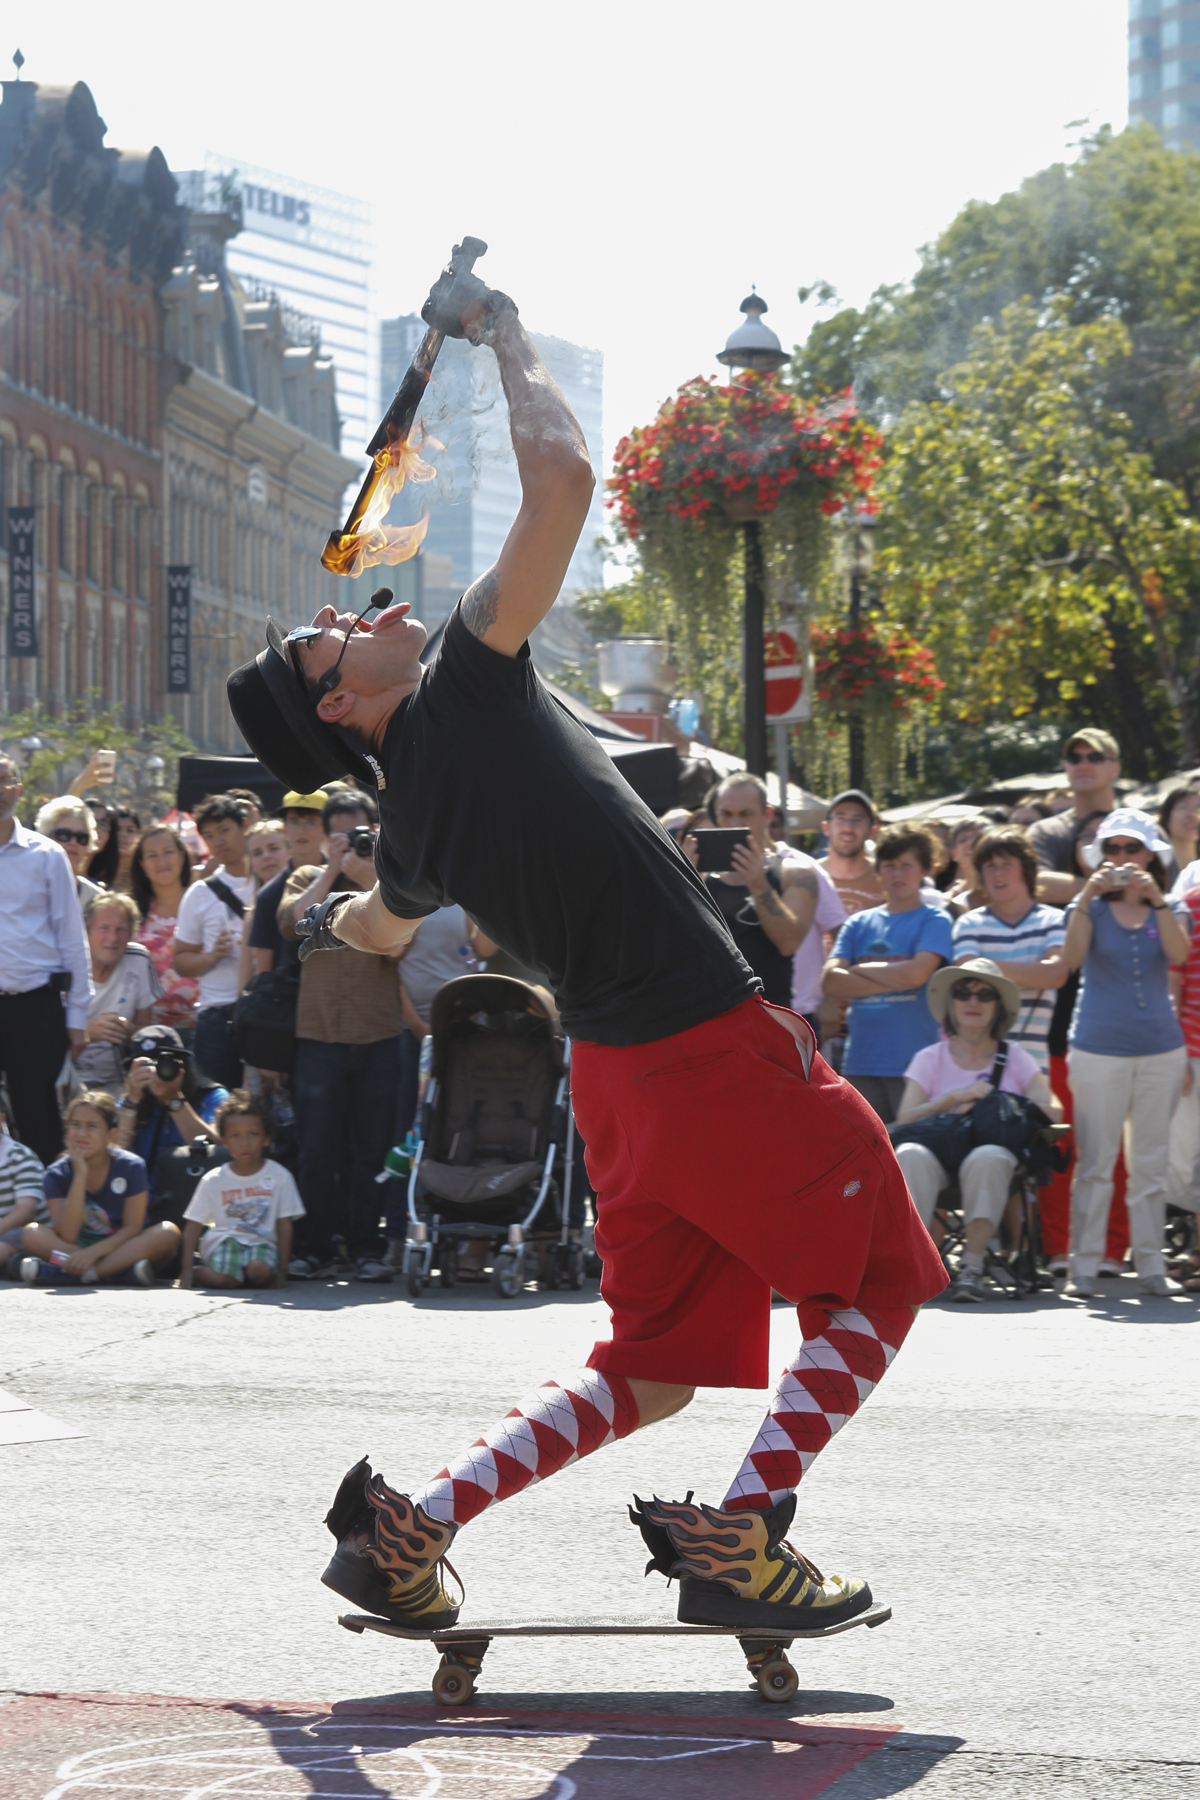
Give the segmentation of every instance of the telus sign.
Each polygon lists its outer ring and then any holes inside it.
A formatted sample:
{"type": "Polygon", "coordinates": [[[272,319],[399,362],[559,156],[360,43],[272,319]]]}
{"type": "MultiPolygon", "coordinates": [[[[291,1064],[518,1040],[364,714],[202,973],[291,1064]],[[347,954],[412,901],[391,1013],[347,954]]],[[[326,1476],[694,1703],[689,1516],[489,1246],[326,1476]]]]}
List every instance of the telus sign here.
{"type": "MultiPolygon", "coordinates": [[[[308,229],[311,225],[311,207],[308,201],[261,185],[243,182],[240,188],[245,216],[252,214],[265,217],[279,225],[291,225],[298,229],[308,229]]],[[[247,217],[247,224],[257,225],[257,217],[252,221],[247,217]]]]}

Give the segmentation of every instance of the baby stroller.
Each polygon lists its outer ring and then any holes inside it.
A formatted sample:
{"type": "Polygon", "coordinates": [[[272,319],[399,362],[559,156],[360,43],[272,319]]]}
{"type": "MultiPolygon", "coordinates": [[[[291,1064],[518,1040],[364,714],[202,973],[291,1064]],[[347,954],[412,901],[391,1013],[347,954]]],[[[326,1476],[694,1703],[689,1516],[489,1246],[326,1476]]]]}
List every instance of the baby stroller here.
{"type": "Polygon", "coordinates": [[[584,1282],[581,1233],[570,1217],[573,1124],[569,1093],[569,1045],[554,1014],[532,986],[502,975],[475,974],[452,979],[435,996],[431,1011],[432,1063],[417,1115],[417,1141],[408,1182],[408,1226],[401,1267],[409,1294],[417,1298],[436,1265],[443,1288],[456,1285],[460,1255],[468,1244],[483,1241],[495,1292],[511,1299],[535,1272],[542,1286],[580,1288],[584,1282]]]}

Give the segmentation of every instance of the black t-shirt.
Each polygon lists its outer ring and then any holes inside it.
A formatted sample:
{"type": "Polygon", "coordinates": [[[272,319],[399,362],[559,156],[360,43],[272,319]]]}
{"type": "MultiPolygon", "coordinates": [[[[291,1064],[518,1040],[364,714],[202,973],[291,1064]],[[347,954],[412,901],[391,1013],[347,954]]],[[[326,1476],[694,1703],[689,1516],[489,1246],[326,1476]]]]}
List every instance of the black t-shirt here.
{"type": "Polygon", "coordinates": [[[276,915],[283,898],[284,887],[293,870],[290,859],[285,868],[262,887],[255,902],[249,940],[249,947],[273,951],[273,969],[287,968],[298,961],[298,943],[284,938],[278,927],[276,915]]]}
{"type": "MultiPolygon", "coordinates": [[[[753,971],[761,980],[766,999],[772,1003],[790,1007],[792,998],[793,957],[780,951],[771,940],[761,923],[748,886],[724,882],[716,873],[705,878],[709,893],[724,918],[737,947],[753,971]]],[[[767,867],[767,882],[777,895],[783,894],[780,876],[775,868],[767,867]]]]}
{"type": "Polygon", "coordinates": [[[456,902],[516,961],[543,972],[570,1036],[612,1045],[648,1042],[689,1028],[739,1004],[761,985],[736,948],[700,877],[599,745],[538,680],[525,645],[514,659],[486,647],[468,631],[457,609],[449,620],[438,655],[387,724],[381,754],[385,779],[378,796],[382,817],[375,859],[384,903],[399,918],[417,918],[456,902]]]}

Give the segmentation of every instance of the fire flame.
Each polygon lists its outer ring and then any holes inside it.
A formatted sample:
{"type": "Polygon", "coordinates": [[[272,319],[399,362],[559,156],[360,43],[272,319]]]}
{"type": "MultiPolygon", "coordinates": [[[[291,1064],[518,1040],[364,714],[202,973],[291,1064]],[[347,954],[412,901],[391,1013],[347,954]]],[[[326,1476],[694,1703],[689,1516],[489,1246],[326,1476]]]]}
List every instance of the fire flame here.
{"type": "Polygon", "coordinates": [[[427,511],[414,525],[392,526],[384,523],[393,500],[408,480],[419,484],[434,479],[437,470],[419,454],[426,444],[438,451],[445,447],[418,425],[410,438],[396,438],[374,457],[372,469],[350,522],[351,529],[331,535],[321,556],[322,565],[335,574],[351,577],[380,564],[395,566],[416,556],[428,529],[429,517],[427,511]]]}

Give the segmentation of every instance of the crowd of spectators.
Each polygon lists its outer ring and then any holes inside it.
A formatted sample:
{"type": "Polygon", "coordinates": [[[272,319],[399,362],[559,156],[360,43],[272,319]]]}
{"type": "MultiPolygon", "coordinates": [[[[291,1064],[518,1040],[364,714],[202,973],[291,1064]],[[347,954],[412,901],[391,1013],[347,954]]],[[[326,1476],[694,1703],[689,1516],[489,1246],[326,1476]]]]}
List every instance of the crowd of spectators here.
{"type": "MultiPolygon", "coordinates": [[[[364,1282],[391,1280],[404,1230],[403,1208],[377,1182],[389,1149],[413,1127],[421,1050],[438,988],[481,965],[524,976],[456,905],[429,916],[399,957],[318,957],[299,965],[297,920],[330,893],[374,884],[375,799],[347,782],[286,797],[271,818],[247,790],[212,795],[194,809],[203,861],[174,826],[88,796],[96,765],[22,825],[20,768],[0,759],[0,1273],[27,1281],[132,1279],[148,1284],[180,1267],[184,1284],[260,1286],[345,1272],[364,1282]],[[263,1036],[247,1026],[255,998],[281,1023],[263,1036]]],[[[1111,736],[1089,726],[1064,744],[1062,790],[999,807],[885,825],[861,788],[834,795],[812,856],[776,833],[764,783],[740,773],[717,784],[699,812],[664,818],[770,999],[806,1017],[827,1056],[891,1129],[915,1205],[940,1242],[948,1194],[964,1221],[952,1297],[984,1298],[988,1258],[1013,1247],[1015,1149],[987,1140],[952,1155],[955,1131],[991,1094],[1009,1094],[1074,1127],[1075,1167],[1040,1193],[1041,1240],[1050,1269],[1086,1298],[1130,1256],[1142,1293],[1200,1292],[1200,1255],[1165,1261],[1164,1232],[1173,1123],[1200,1065],[1200,785],[1171,789],[1155,816],[1118,805],[1119,757],[1111,736]]],[[[1171,1197],[1193,1210],[1195,1178],[1171,1197]]]]}

